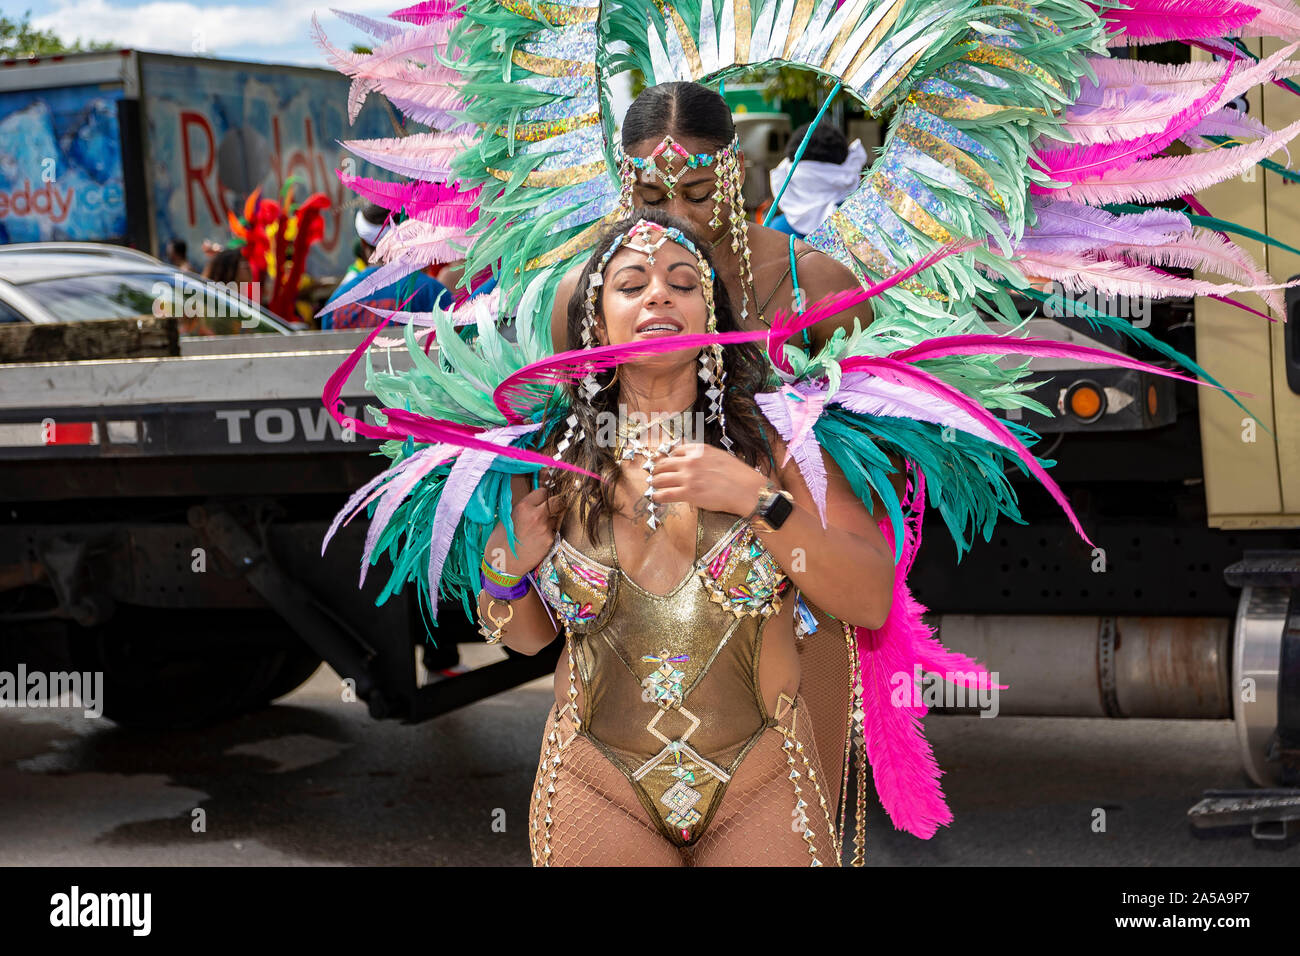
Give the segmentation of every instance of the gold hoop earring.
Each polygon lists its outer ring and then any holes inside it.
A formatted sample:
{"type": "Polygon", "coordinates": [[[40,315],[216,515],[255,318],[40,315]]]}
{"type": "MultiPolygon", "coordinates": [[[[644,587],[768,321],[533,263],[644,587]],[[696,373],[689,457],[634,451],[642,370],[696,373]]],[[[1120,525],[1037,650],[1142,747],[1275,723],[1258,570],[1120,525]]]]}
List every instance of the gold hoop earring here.
{"type": "Polygon", "coordinates": [[[599,392],[611,387],[619,381],[619,372],[622,366],[615,366],[614,373],[609,382],[602,386],[597,391],[599,392]]]}

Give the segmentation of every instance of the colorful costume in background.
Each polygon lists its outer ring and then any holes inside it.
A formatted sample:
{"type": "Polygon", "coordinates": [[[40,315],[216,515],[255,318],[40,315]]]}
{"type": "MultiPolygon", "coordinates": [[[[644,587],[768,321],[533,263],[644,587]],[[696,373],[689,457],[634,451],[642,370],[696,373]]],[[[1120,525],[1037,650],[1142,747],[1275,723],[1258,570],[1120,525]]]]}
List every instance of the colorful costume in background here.
{"type": "MultiPolygon", "coordinates": [[[[631,203],[631,170],[648,160],[621,154],[609,108],[609,77],[637,67],[650,84],[682,79],[710,83],[757,64],[805,66],[833,76],[872,116],[890,116],[885,146],[854,193],[806,240],[855,271],[864,289],[815,304],[796,319],[778,314],[763,339],[776,386],[758,399],[818,497],[825,492],[819,447],[832,456],[864,503],[878,497],[898,566],[893,609],[881,630],[850,633],[838,715],[807,693],[824,759],[848,723],[894,826],[926,839],[952,820],[920,722],[926,707],[890,703],[900,677],[910,683],[914,668],[986,681],[984,668],[939,646],[906,586],[926,500],[937,509],[962,557],[977,531],[988,541],[999,515],[1023,523],[1005,469],[1012,464],[1042,483],[1091,545],[1061,492],[1027,448],[1038,436],[988,410],[1047,409],[1026,395],[1029,362],[1002,369],[996,360],[1009,354],[1071,357],[1182,377],[1117,353],[991,332],[979,310],[1018,326],[1012,293],[1054,305],[1154,350],[1218,388],[1199,365],[1142,329],[1062,295],[1219,296],[1255,291],[1280,314],[1280,288],[1227,234],[1247,232],[1209,214],[1189,194],[1252,168],[1300,132],[1300,122],[1275,132],[1229,105],[1248,88],[1268,81],[1294,88],[1296,42],[1258,61],[1236,37],[1300,38],[1300,10],[1280,0],[1225,4],[1182,0],[1133,0],[1126,7],[1075,0],[712,0],[558,3],[547,0],[429,0],[391,15],[400,25],[347,15],[380,43],[369,56],[325,48],[354,81],[350,107],[377,91],[430,132],[344,144],[356,155],[410,179],[402,184],[343,177],[359,194],[410,216],[379,253],[386,263],[371,281],[387,285],[451,248],[467,248],[467,275],[491,266],[501,278],[493,295],[471,299],[453,314],[396,312],[414,363],[407,373],[372,368],[369,383],[384,406],[378,424],[355,422],[357,432],[381,439],[394,465],[358,492],[338,520],[368,505],[374,510],[361,573],[385,551],[394,565],[384,596],[411,580],[434,612],[438,596],[458,596],[471,614],[483,544],[499,517],[510,527],[509,475],[556,463],[537,451],[542,419],[555,420],[565,384],[645,353],[644,343],[550,354],[549,317],[557,283],[631,203]],[[792,343],[803,328],[870,297],[875,318],[869,328],[836,338],[814,355],[792,343]],[[1175,40],[1218,53],[1221,60],[1173,66],[1109,56],[1108,48],[1175,40]],[[886,450],[908,460],[908,492],[894,495],[886,450]],[[1224,284],[1172,275],[1161,266],[1193,267],[1225,277],[1224,284]],[[416,326],[431,330],[442,349],[436,362],[417,341],[416,326]],[[497,332],[498,318],[514,318],[514,342],[497,332]],[[479,333],[471,347],[454,330],[469,322],[479,333]],[[1193,148],[1189,155],[1159,155],[1178,140],[1193,148]]],[[[735,146],[692,160],[720,172],[714,222],[729,221],[733,245],[749,273],[735,146]]],[[[325,389],[325,402],[337,417],[340,385],[376,336],[372,335],[325,389]]],[[[699,347],[751,340],[755,332],[696,337],[699,347]]]]}
{"type": "Polygon", "coordinates": [[[324,226],[322,215],[331,203],[323,193],[315,192],[300,204],[294,203],[295,178],[291,177],[282,187],[280,203],[260,198],[260,187],[247,197],[242,217],[237,217],[232,210],[228,215],[235,246],[240,248],[250,267],[254,282],[262,282],[265,276],[272,281],[272,294],[267,304],[268,311],[286,320],[297,320],[296,300],[301,289],[306,285],[306,267],[311,247],[323,238],[324,226]]]}

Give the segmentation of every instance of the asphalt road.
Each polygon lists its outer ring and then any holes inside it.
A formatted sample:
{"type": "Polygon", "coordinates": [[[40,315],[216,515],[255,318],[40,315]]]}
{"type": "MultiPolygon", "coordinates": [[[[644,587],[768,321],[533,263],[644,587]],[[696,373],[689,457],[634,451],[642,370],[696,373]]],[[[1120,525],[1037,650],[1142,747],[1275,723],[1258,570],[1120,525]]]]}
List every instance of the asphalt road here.
{"type": "MultiPolygon", "coordinates": [[[[373,721],[362,704],[342,702],[334,672],[323,666],[307,684],[268,709],[200,732],[131,733],[73,710],[0,710],[0,863],[7,865],[529,865],[526,807],[551,690],[540,680],[421,725],[373,721]],[[504,810],[505,832],[492,826],[504,810]]],[[[1296,866],[1300,846],[1270,847],[1242,835],[1205,839],[1192,834],[1184,816],[1205,789],[1247,787],[1229,722],[932,716],[926,724],[956,821],[926,842],[894,830],[873,796],[868,813],[868,865],[1296,866]],[[1106,832],[1092,831],[1095,808],[1106,809],[1106,832]]]]}

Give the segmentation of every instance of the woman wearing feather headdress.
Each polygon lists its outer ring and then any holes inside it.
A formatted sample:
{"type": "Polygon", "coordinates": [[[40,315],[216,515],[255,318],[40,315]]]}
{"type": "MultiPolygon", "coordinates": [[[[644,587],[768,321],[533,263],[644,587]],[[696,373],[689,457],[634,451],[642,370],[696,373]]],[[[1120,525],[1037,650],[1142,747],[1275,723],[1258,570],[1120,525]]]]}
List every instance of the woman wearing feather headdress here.
{"type": "MultiPolygon", "coordinates": [[[[774,228],[747,222],[743,199],[744,164],[729,105],[718,93],[698,83],[674,81],[647,88],[631,104],[621,124],[620,208],[653,207],[688,222],[696,233],[705,238],[736,309],[738,325],[743,329],[770,327],[774,311],[801,312],[804,304],[860,285],[852,271],[832,257],[774,228]]],[[[552,338],[558,351],[566,347],[565,306],[583,266],[578,263],[561,281],[552,310],[552,338]]],[[[829,317],[812,328],[805,342],[821,347],[838,328],[850,329],[854,315],[844,314],[829,317]]],[[[871,309],[865,302],[858,315],[863,328],[870,324],[871,309]]]]}
{"type": "MultiPolygon", "coordinates": [[[[644,89],[627,110],[620,132],[620,211],[636,206],[657,209],[688,222],[695,234],[705,238],[734,311],[738,328],[748,330],[770,328],[776,312],[799,313],[811,301],[860,286],[853,272],[834,258],[785,233],[747,220],[742,191],[745,169],[730,108],[720,94],[698,83],[673,81],[644,89]]],[[[800,647],[807,716],[830,767],[832,753],[847,759],[846,746],[850,723],[850,661],[842,641],[832,645],[821,635],[842,633],[842,624],[810,598],[804,606],[818,639],[800,647]]],[[[552,341],[558,351],[577,346],[568,328],[568,303],[586,265],[578,262],[560,282],[552,309],[552,341]]],[[[838,329],[850,330],[856,318],[864,329],[872,320],[870,302],[861,302],[856,309],[828,316],[800,334],[804,348],[822,348],[838,329]]],[[[841,799],[842,766],[837,761],[827,790],[833,806],[841,799]]],[[[891,453],[891,483],[897,496],[903,493],[902,459],[891,453]]]]}
{"type": "MultiPolygon", "coordinates": [[[[479,611],[486,630],[516,650],[534,654],[562,632],[567,646],[556,673],[556,706],[548,722],[533,806],[533,858],[549,864],[839,864],[834,809],[800,699],[795,610],[801,593],[849,623],[878,628],[888,615],[895,571],[890,547],[836,464],[826,459],[825,524],[796,464],[786,462],[786,445],[764,423],[754,395],[767,384],[766,361],[754,344],[715,346],[640,356],[569,389],[569,428],[555,431],[543,450],[609,479],[559,479],[554,492],[514,479],[514,553],[501,523],[487,540],[479,611]]],[[[681,222],[645,209],[637,215],[614,226],[583,268],[567,311],[571,336],[613,347],[736,329],[727,288],[681,222]]]]}

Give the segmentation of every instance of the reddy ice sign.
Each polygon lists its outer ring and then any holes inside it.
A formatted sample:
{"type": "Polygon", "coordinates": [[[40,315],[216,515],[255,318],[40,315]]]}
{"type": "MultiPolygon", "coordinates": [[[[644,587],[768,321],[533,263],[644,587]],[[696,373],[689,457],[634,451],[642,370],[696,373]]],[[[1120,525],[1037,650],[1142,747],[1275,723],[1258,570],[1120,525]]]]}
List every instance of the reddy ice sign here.
{"type": "Polygon", "coordinates": [[[313,192],[323,191],[332,202],[324,217],[324,238],[311,250],[310,272],[342,272],[352,260],[353,226],[357,198],[338,181],[335,168],[383,176],[380,170],[351,158],[336,141],[355,138],[396,135],[380,104],[368,101],[352,127],[345,116],[349,81],[333,71],[216,61],[208,62],[149,54],[141,56],[141,81],[147,127],[147,175],[153,188],[155,237],[160,246],[173,236],[187,239],[192,250],[206,237],[223,242],[229,238],[228,211],[242,212],[244,199],[258,186],[266,198],[278,199],[283,182],[296,176],[295,199],[300,202],[313,192]]]}
{"type": "Polygon", "coordinates": [[[89,85],[0,93],[0,243],[60,240],[119,240],[126,236],[127,223],[117,105],[121,90],[89,85]]]}

